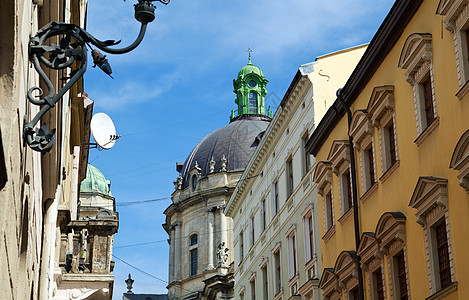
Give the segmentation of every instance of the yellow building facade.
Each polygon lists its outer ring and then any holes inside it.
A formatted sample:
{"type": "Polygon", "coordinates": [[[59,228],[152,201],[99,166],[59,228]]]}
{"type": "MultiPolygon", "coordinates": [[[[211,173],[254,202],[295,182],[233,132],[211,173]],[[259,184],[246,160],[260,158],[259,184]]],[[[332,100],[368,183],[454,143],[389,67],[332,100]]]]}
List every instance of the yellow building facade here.
{"type": "Polygon", "coordinates": [[[438,0],[397,0],[375,36],[362,59],[306,145],[307,150],[316,157],[314,180],[318,185],[322,265],[321,287],[324,299],[360,299],[361,289],[365,299],[468,299],[469,261],[464,257],[469,245],[469,187],[468,183],[469,163],[469,96],[466,92],[469,88],[469,31],[469,7],[465,1],[438,0]]]}

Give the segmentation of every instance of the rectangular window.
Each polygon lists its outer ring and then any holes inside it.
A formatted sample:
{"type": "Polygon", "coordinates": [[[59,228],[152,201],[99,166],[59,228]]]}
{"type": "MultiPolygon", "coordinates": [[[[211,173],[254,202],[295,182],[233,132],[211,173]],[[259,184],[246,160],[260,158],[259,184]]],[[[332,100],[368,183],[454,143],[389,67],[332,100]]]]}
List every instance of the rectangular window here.
{"type": "Polygon", "coordinates": [[[343,209],[344,207],[343,213],[347,212],[353,205],[352,200],[351,183],[350,176],[350,172],[348,169],[340,176],[342,176],[342,180],[343,204],[343,209]]]}
{"type": "Polygon", "coordinates": [[[303,177],[307,174],[310,168],[310,156],[306,148],[305,148],[308,138],[308,133],[307,133],[303,136],[302,141],[303,157],[303,177]]]}
{"type": "Polygon", "coordinates": [[[394,134],[394,125],[392,121],[391,120],[391,125],[386,128],[386,132],[388,137],[389,143],[389,154],[390,164],[388,167],[388,168],[395,164],[397,160],[395,139],[394,134]]]}
{"type": "Polygon", "coordinates": [[[281,290],[281,265],[280,254],[280,250],[278,250],[274,255],[275,276],[275,292],[276,294],[280,292],[281,290]]]}
{"type": "Polygon", "coordinates": [[[265,207],[266,202],[265,199],[262,199],[260,204],[261,214],[261,230],[264,231],[266,227],[266,205],[265,207]]]}
{"type": "Polygon", "coordinates": [[[255,233],[254,228],[255,230],[254,221],[254,217],[253,215],[250,219],[250,231],[251,249],[254,245],[255,241],[255,233]]]}
{"type": "Polygon", "coordinates": [[[240,248],[240,264],[244,258],[244,234],[241,230],[239,238],[240,248]]]}
{"type": "Polygon", "coordinates": [[[368,188],[369,188],[375,184],[375,169],[373,155],[373,149],[371,146],[370,148],[366,150],[367,159],[368,163],[368,170],[369,182],[370,184],[368,188]]]}
{"type": "Polygon", "coordinates": [[[290,256],[289,254],[290,266],[290,278],[292,278],[296,275],[297,271],[297,259],[296,254],[297,256],[296,245],[296,239],[294,231],[292,234],[290,234],[288,238],[289,242],[290,256]]]}
{"type": "Polygon", "coordinates": [[[403,300],[408,300],[407,282],[407,278],[405,265],[404,252],[401,250],[398,254],[394,256],[394,262],[396,266],[395,270],[397,274],[396,274],[398,286],[397,289],[399,293],[398,295],[398,299],[403,300]]]}
{"type": "Polygon", "coordinates": [[[314,257],[314,238],[313,223],[313,219],[312,212],[311,214],[305,217],[305,226],[306,256],[306,260],[309,261],[314,257]]]}
{"type": "Polygon", "coordinates": [[[356,287],[349,292],[349,298],[347,299],[354,300],[359,300],[359,292],[358,287],[356,287]]]}
{"type": "Polygon", "coordinates": [[[269,292],[268,285],[268,278],[267,265],[265,265],[262,269],[262,273],[263,291],[263,298],[264,300],[268,300],[269,299],[268,290],[269,292]]]}
{"type": "Polygon", "coordinates": [[[190,271],[190,275],[192,276],[197,275],[198,259],[198,253],[197,249],[194,249],[190,251],[191,262],[190,271]]]}
{"type": "Polygon", "coordinates": [[[373,282],[375,290],[375,298],[378,300],[384,300],[384,290],[382,274],[381,268],[379,268],[374,272],[373,273],[373,282]]]}
{"type": "Polygon", "coordinates": [[[437,247],[438,260],[439,273],[441,289],[445,288],[451,284],[450,259],[449,258],[448,243],[446,229],[446,225],[444,221],[439,225],[435,227],[437,247]]]}
{"type": "Polygon", "coordinates": [[[256,299],[256,291],[255,282],[255,278],[250,282],[251,290],[251,299],[254,300],[256,299]]]}
{"type": "Polygon", "coordinates": [[[287,161],[287,198],[290,197],[293,193],[293,187],[294,189],[293,180],[293,168],[292,159],[291,159],[287,161]]]}
{"type": "Polygon", "coordinates": [[[332,196],[330,191],[329,193],[327,193],[325,197],[326,211],[326,227],[328,231],[333,225],[334,218],[333,209],[333,201],[332,196]]]}
{"type": "Polygon", "coordinates": [[[434,118],[434,114],[432,96],[432,90],[431,79],[429,75],[421,84],[423,90],[424,106],[426,121],[426,126],[427,126],[433,122],[434,118]]]}
{"type": "Polygon", "coordinates": [[[275,216],[278,212],[279,205],[278,190],[278,181],[273,184],[273,215],[275,216]]]}

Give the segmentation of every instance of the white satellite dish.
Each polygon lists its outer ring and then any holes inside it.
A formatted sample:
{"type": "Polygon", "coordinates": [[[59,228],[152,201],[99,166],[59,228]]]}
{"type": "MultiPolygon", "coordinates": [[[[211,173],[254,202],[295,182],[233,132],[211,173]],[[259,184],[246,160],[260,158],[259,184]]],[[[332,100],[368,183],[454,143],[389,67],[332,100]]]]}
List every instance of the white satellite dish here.
{"type": "Polygon", "coordinates": [[[95,141],[101,148],[105,149],[109,149],[113,147],[116,141],[120,136],[116,135],[116,130],[114,125],[111,119],[107,114],[103,113],[96,113],[92,118],[90,126],[92,135],[95,141]]]}

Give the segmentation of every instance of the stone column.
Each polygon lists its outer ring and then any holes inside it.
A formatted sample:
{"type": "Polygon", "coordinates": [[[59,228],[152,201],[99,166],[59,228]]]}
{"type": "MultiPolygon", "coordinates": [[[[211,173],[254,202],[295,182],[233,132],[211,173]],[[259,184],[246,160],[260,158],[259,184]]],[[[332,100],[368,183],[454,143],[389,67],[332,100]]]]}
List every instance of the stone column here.
{"type": "Polygon", "coordinates": [[[181,266],[181,232],[182,228],[181,227],[182,223],[177,221],[174,225],[175,229],[174,258],[174,280],[179,281],[177,280],[181,280],[180,274],[181,266]]]}
{"type": "Polygon", "coordinates": [[[174,258],[175,242],[174,238],[175,234],[174,229],[171,225],[169,236],[170,234],[169,245],[170,250],[169,257],[169,275],[168,273],[169,279],[169,283],[171,283],[174,279],[174,266],[175,268],[174,262],[174,258]]]}
{"type": "Polygon", "coordinates": [[[208,208],[207,210],[208,214],[207,221],[207,242],[208,247],[207,261],[208,259],[207,265],[207,269],[210,270],[214,268],[214,213],[215,209],[213,208],[208,208]]]}

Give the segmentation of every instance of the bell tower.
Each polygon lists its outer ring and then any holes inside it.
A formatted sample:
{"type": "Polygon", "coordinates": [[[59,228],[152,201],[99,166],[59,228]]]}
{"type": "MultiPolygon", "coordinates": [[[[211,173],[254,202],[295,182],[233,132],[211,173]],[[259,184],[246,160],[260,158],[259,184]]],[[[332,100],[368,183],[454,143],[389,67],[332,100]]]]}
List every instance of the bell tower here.
{"type": "Polygon", "coordinates": [[[233,80],[234,92],[236,94],[236,98],[235,102],[238,107],[237,111],[232,110],[230,121],[237,119],[241,116],[246,115],[252,115],[272,117],[272,112],[265,109],[265,97],[267,93],[266,86],[268,81],[264,76],[260,68],[252,64],[251,59],[251,54],[252,50],[250,48],[246,51],[249,52],[248,64],[239,71],[237,79],[233,80]]]}

